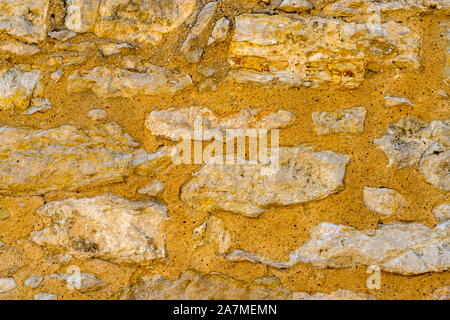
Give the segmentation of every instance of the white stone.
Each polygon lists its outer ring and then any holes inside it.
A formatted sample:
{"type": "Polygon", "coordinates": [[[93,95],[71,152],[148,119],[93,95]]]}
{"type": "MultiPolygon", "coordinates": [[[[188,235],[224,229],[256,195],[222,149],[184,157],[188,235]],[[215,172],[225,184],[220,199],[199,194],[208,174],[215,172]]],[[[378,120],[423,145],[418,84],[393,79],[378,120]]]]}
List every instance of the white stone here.
{"type": "Polygon", "coordinates": [[[279,148],[279,167],[273,167],[270,163],[265,165],[236,158],[233,164],[218,164],[215,158],[209,159],[200,169],[193,173],[192,178],[181,188],[180,199],[188,204],[196,210],[205,211],[223,210],[244,215],[250,217],[257,217],[269,207],[303,203],[324,198],[343,189],[343,181],[345,173],[345,168],[349,160],[349,156],[329,151],[312,152],[303,147],[279,148]]]}
{"type": "Polygon", "coordinates": [[[156,181],[138,190],[138,193],[149,196],[154,197],[160,196],[163,192],[164,190],[164,186],[162,182],[160,181],[156,181]]]}
{"type": "Polygon", "coordinates": [[[11,277],[7,278],[0,278],[0,294],[5,293],[17,287],[15,280],[11,277]]]}
{"type": "Polygon", "coordinates": [[[381,188],[371,187],[365,186],[363,190],[363,198],[365,206],[371,211],[381,215],[392,215],[398,212],[405,204],[405,200],[403,196],[396,191],[391,189],[385,188],[381,188]]]}
{"type": "Polygon", "coordinates": [[[307,0],[283,0],[279,6],[278,5],[278,10],[279,10],[287,12],[294,12],[298,13],[303,12],[309,10],[313,8],[313,5],[307,0]]]}
{"type": "Polygon", "coordinates": [[[64,29],[62,30],[50,32],[47,34],[51,37],[60,41],[65,41],[70,39],[76,36],[76,32],[71,31],[71,30],[64,29]]]}
{"type": "Polygon", "coordinates": [[[378,265],[383,270],[388,272],[408,275],[447,271],[450,267],[450,222],[447,221],[438,225],[432,229],[418,223],[401,223],[381,225],[377,229],[357,230],[351,227],[324,222],[310,229],[310,239],[304,243],[297,249],[291,253],[289,261],[276,261],[240,250],[235,251],[226,258],[232,261],[251,261],[265,264],[278,268],[288,268],[300,262],[307,263],[319,268],[349,268],[363,265],[367,266],[378,265]]]}
{"type": "Polygon", "coordinates": [[[324,111],[320,112],[313,112],[312,117],[316,132],[321,135],[333,133],[347,133],[356,134],[364,132],[364,123],[366,116],[367,112],[364,107],[354,107],[354,108],[338,110],[329,112],[324,111]]]}
{"type": "Polygon", "coordinates": [[[34,295],[34,300],[58,300],[57,296],[53,294],[49,293],[42,292],[34,295]]]}
{"type": "Polygon", "coordinates": [[[215,25],[211,34],[211,36],[208,41],[208,45],[209,45],[215,42],[222,42],[226,39],[228,32],[230,24],[230,22],[227,18],[223,17],[217,21],[215,25]]]}
{"type": "Polygon", "coordinates": [[[164,222],[168,219],[166,206],[148,200],[132,201],[109,194],[104,194],[91,198],[83,198],[79,199],[71,198],[50,202],[37,209],[37,213],[44,221],[44,228],[39,231],[35,231],[31,233],[32,240],[42,246],[46,246],[80,259],[97,258],[117,263],[126,263],[147,264],[154,260],[166,257],[164,222]]]}
{"type": "Polygon", "coordinates": [[[224,138],[226,133],[226,129],[235,129],[258,128],[270,130],[271,129],[282,128],[290,125],[296,120],[296,116],[292,113],[287,111],[281,110],[276,113],[271,113],[265,116],[261,115],[261,110],[254,110],[246,108],[241,109],[239,113],[225,117],[220,117],[214,114],[210,109],[197,107],[176,109],[172,108],[166,110],[156,111],[152,111],[147,117],[145,125],[153,135],[160,136],[176,141],[179,139],[179,129],[189,131],[194,140],[210,140],[204,135],[200,137],[194,136],[194,125],[197,121],[203,126],[201,130],[220,133],[224,138]]]}
{"type": "Polygon", "coordinates": [[[40,285],[44,278],[43,276],[39,275],[34,275],[36,276],[32,276],[28,278],[27,278],[24,284],[26,287],[31,288],[36,288],[40,285]]]}
{"type": "Polygon", "coordinates": [[[403,97],[387,96],[386,96],[384,97],[385,101],[385,105],[388,107],[393,107],[408,106],[412,107],[415,105],[407,98],[403,97]]]}
{"type": "Polygon", "coordinates": [[[450,220],[450,204],[448,203],[446,203],[433,208],[432,213],[440,223],[446,222],[446,221],[450,220]]]}
{"type": "Polygon", "coordinates": [[[199,247],[210,243],[214,243],[217,247],[217,251],[219,254],[223,254],[227,252],[231,246],[232,242],[231,235],[225,228],[224,224],[222,220],[214,216],[210,216],[207,220],[198,227],[194,229],[193,234],[194,246],[199,247]]]}
{"type": "Polygon", "coordinates": [[[87,114],[90,119],[94,121],[96,121],[104,119],[106,116],[106,111],[102,109],[92,109],[90,110],[89,110],[88,114],[87,114]]]}
{"type": "Polygon", "coordinates": [[[30,107],[25,110],[25,114],[29,114],[29,115],[33,114],[37,112],[43,112],[48,110],[51,109],[51,104],[48,98],[32,98],[31,101],[31,107],[30,107]]]}

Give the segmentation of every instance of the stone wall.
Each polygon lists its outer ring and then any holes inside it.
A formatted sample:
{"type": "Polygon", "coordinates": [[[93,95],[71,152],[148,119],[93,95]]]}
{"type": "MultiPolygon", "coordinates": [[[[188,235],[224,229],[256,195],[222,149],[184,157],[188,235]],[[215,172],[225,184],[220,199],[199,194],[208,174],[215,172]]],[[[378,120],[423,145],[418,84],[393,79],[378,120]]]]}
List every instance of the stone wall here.
{"type": "Polygon", "coordinates": [[[450,237],[450,107],[450,3],[445,0],[171,0],[161,1],[139,0],[0,0],[0,299],[444,299],[449,299],[450,237]],[[220,134],[229,129],[277,129],[279,133],[279,168],[244,158],[238,163],[173,163],[172,158],[179,130],[194,134],[192,143],[209,140],[195,135],[195,125],[200,121],[205,128],[220,134]]]}

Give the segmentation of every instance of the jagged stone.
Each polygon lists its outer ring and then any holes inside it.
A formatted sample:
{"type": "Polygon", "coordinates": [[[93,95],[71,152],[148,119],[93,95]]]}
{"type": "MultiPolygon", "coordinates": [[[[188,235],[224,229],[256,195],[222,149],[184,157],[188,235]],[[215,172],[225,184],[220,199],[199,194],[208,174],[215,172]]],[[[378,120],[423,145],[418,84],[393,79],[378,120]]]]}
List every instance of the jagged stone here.
{"type": "Polygon", "coordinates": [[[230,24],[230,22],[227,18],[223,17],[217,21],[212,31],[211,36],[208,41],[208,45],[209,45],[215,42],[222,42],[226,39],[228,32],[230,24]]]}
{"type": "Polygon", "coordinates": [[[0,109],[15,111],[22,111],[29,107],[30,103],[32,97],[42,94],[42,87],[40,83],[41,77],[41,72],[38,70],[27,71],[14,67],[13,68],[0,70],[0,109]]]}
{"type": "Polygon", "coordinates": [[[153,135],[160,136],[176,141],[179,139],[179,129],[188,130],[194,140],[201,139],[209,140],[204,134],[200,137],[194,136],[194,125],[196,121],[200,122],[204,131],[208,131],[217,132],[225,136],[226,129],[235,129],[258,128],[270,130],[271,129],[282,128],[290,125],[296,120],[296,116],[292,113],[287,111],[281,110],[276,113],[271,113],[265,116],[261,116],[260,110],[252,110],[247,108],[241,109],[239,113],[226,117],[217,117],[210,109],[197,107],[176,109],[172,108],[166,110],[156,111],[152,111],[147,117],[145,124],[153,135]]]}
{"type": "Polygon", "coordinates": [[[32,98],[31,101],[31,106],[24,111],[25,114],[33,114],[37,112],[43,112],[47,110],[51,109],[51,104],[48,98],[32,98]]]}
{"type": "Polygon", "coordinates": [[[411,68],[415,69],[419,67],[420,36],[409,28],[398,23],[388,22],[378,25],[370,23],[360,24],[348,23],[338,19],[281,14],[277,15],[253,14],[243,14],[236,17],[236,26],[230,47],[228,59],[231,66],[231,76],[239,82],[254,82],[270,85],[281,85],[291,87],[305,86],[318,87],[331,85],[350,89],[357,88],[363,80],[367,70],[378,72],[393,68],[411,68]]]}
{"type": "Polygon", "coordinates": [[[164,223],[168,218],[165,206],[149,200],[132,201],[109,194],[105,194],[97,197],[76,199],[72,198],[50,202],[37,209],[37,214],[44,220],[44,228],[39,231],[35,231],[31,233],[32,240],[42,246],[46,246],[78,258],[85,259],[94,257],[118,263],[130,263],[147,264],[154,260],[166,257],[164,223]]]}
{"type": "Polygon", "coordinates": [[[369,187],[365,186],[363,190],[363,198],[365,206],[371,211],[381,215],[392,215],[398,212],[404,206],[406,201],[403,196],[396,191],[391,189],[385,188],[381,188],[369,187]]]}
{"type": "Polygon", "coordinates": [[[266,264],[276,268],[287,268],[300,262],[308,263],[314,266],[322,268],[348,268],[363,265],[379,265],[381,269],[388,272],[408,275],[447,271],[450,267],[450,221],[438,225],[432,229],[417,223],[401,223],[382,225],[377,229],[360,231],[351,227],[324,222],[310,229],[310,239],[290,254],[290,258],[288,262],[276,261],[240,250],[234,252],[227,256],[228,261],[248,261],[266,264]]]}
{"type": "Polygon", "coordinates": [[[312,117],[316,132],[321,135],[333,133],[347,133],[356,134],[364,132],[364,123],[366,116],[367,112],[364,107],[354,107],[354,108],[338,110],[329,112],[313,112],[312,117]]]}
{"type": "Polygon", "coordinates": [[[90,89],[98,96],[106,98],[109,97],[130,97],[138,95],[154,95],[162,93],[175,93],[193,86],[190,76],[183,74],[177,74],[163,68],[155,66],[150,67],[146,72],[134,72],[111,66],[97,66],[90,70],[77,70],[69,76],[67,88],[69,92],[81,92],[90,89]]]}
{"type": "Polygon", "coordinates": [[[432,296],[433,301],[434,300],[450,300],[450,286],[447,286],[436,289],[433,293],[432,296]]]}
{"type": "Polygon", "coordinates": [[[153,154],[148,154],[127,134],[115,122],[104,125],[97,125],[88,130],[81,130],[73,126],[68,125],[46,130],[39,130],[21,127],[11,127],[5,126],[0,128],[0,156],[2,160],[0,164],[0,195],[40,195],[53,191],[62,190],[75,191],[81,188],[100,186],[112,183],[121,182],[128,176],[135,172],[142,175],[150,175],[158,169],[168,165],[171,161],[170,154],[166,149],[162,149],[153,154]]]}
{"type": "Polygon", "coordinates": [[[310,1],[306,0],[283,0],[280,4],[277,9],[282,11],[292,13],[290,12],[300,13],[305,11],[310,10],[314,7],[313,6],[310,1]]]}
{"type": "Polygon", "coordinates": [[[0,278],[0,294],[7,292],[17,287],[17,285],[14,279],[10,277],[11,278],[0,278]]]}
{"type": "Polygon", "coordinates": [[[433,208],[432,213],[440,223],[446,222],[446,221],[450,220],[450,204],[446,203],[448,204],[443,204],[433,208]]]}
{"type": "Polygon", "coordinates": [[[385,105],[388,107],[392,107],[407,106],[412,107],[414,106],[412,102],[407,98],[403,97],[387,96],[384,97],[385,101],[385,105]]]}
{"type": "MultiPolygon", "coordinates": [[[[53,38],[60,41],[65,41],[70,39],[76,36],[76,32],[70,31],[72,30],[62,29],[64,30],[52,31],[54,32],[49,32],[48,35],[53,38]]],[[[92,0],[91,1],[92,3],[92,0]]]]}
{"type": "Polygon", "coordinates": [[[198,227],[194,229],[193,234],[193,238],[195,247],[199,247],[211,243],[216,243],[218,250],[216,251],[220,254],[223,254],[227,252],[230,247],[232,242],[230,233],[226,230],[224,224],[222,220],[214,216],[210,216],[207,220],[198,227]]]}
{"type": "Polygon", "coordinates": [[[87,115],[91,120],[96,121],[104,119],[106,116],[106,111],[102,109],[90,109],[87,115]]]}
{"type": "Polygon", "coordinates": [[[39,46],[27,44],[20,42],[8,41],[10,42],[5,42],[1,44],[0,45],[0,51],[10,52],[10,53],[18,55],[33,55],[39,53],[40,51],[39,46]]]}
{"type": "Polygon", "coordinates": [[[292,295],[290,291],[282,286],[281,282],[276,277],[269,277],[261,278],[249,283],[236,280],[220,274],[212,274],[204,275],[197,272],[187,271],[180,275],[179,279],[175,280],[168,279],[160,275],[150,276],[142,276],[132,288],[129,298],[140,300],[238,300],[243,300],[284,299],[290,299],[292,295]]]}
{"type": "Polygon", "coordinates": [[[54,294],[42,292],[34,295],[34,300],[58,300],[57,296],[54,294]]]}
{"type": "Polygon", "coordinates": [[[329,151],[311,152],[306,147],[279,148],[279,167],[273,167],[270,163],[266,165],[253,163],[238,158],[235,164],[219,164],[215,162],[215,158],[211,158],[198,170],[194,173],[191,179],[181,189],[180,198],[196,210],[203,211],[223,210],[244,215],[250,217],[257,217],[268,207],[272,205],[285,205],[303,203],[324,198],[343,189],[343,180],[345,173],[345,167],[349,160],[349,156],[329,151]]]}
{"type": "Polygon", "coordinates": [[[162,2],[158,1],[147,1],[115,0],[110,1],[90,0],[69,0],[68,3],[65,24],[68,29],[77,32],[93,32],[99,37],[113,39],[120,41],[135,41],[156,44],[161,40],[164,34],[173,31],[184,23],[195,11],[197,4],[197,0],[170,0],[162,2]]]}
{"type": "Polygon", "coordinates": [[[376,300],[374,296],[367,294],[356,292],[349,290],[340,289],[336,291],[328,294],[326,293],[320,293],[310,294],[303,292],[297,292],[293,293],[293,300],[376,300]]]}
{"type": "Polygon", "coordinates": [[[128,48],[132,48],[133,46],[127,43],[102,43],[98,44],[99,49],[104,56],[109,56],[115,54],[120,53],[122,49],[128,48]]]}
{"type": "Polygon", "coordinates": [[[39,287],[44,278],[43,276],[39,275],[35,275],[35,276],[28,277],[24,283],[25,286],[33,289],[39,287]]]}
{"type": "Polygon", "coordinates": [[[388,167],[395,166],[401,169],[408,166],[419,164],[419,169],[427,181],[435,186],[445,190],[450,190],[450,175],[447,168],[450,162],[450,126],[448,122],[436,121],[426,122],[414,116],[408,116],[393,124],[388,125],[385,135],[380,138],[374,140],[374,146],[384,152],[388,158],[388,167]]]}
{"type": "Polygon", "coordinates": [[[98,279],[95,275],[88,273],[81,272],[78,274],[74,273],[70,274],[66,273],[58,274],[53,274],[49,277],[59,280],[65,281],[70,289],[75,290],[79,290],[83,292],[86,291],[95,291],[100,289],[107,284],[104,280],[98,279]]]}
{"type": "Polygon", "coordinates": [[[164,190],[164,186],[162,182],[160,181],[156,181],[138,190],[138,193],[154,197],[160,196],[163,192],[164,190]]]}
{"type": "Polygon", "coordinates": [[[47,24],[46,24],[49,2],[49,0],[24,0],[18,1],[4,0],[0,0],[0,31],[4,31],[9,34],[22,40],[33,43],[40,42],[46,38],[46,34],[47,24]]]}

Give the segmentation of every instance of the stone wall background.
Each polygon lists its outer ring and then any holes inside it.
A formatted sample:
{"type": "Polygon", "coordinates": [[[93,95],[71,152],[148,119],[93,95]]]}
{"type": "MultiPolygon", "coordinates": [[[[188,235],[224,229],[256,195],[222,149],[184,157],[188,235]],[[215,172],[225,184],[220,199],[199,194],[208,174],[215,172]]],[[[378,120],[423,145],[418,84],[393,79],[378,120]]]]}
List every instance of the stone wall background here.
{"type": "MultiPolygon", "coordinates": [[[[277,281],[262,285],[276,297],[292,298],[291,293],[329,293],[344,289],[382,299],[431,299],[435,291],[449,285],[448,230],[440,245],[443,270],[414,275],[382,271],[380,291],[366,289],[367,265],[344,268],[323,268],[300,262],[284,270],[250,261],[232,262],[224,254],[240,249],[277,261],[289,261],[289,254],[310,239],[310,229],[324,221],[353,227],[359,230],[376,228],[379,223],[419,223],[433,229],[438,223],[432,209],[448,202],[448,189],[429,184],[415,165],[403,168],[389,167],[386,155],[374,146],[373,140],[384,135],[388,125],[413,114],[427,122],[435,120],[445,121],[449,118],[448,45],[448,4],[444,1],[399,1],[401,8],[381,10],[381,22],[394,22],[410,30],[400,39],[407,39],[412,33],[417,40],[418,66],[409,55],[407,63],[384,67],[385,55],[374,60],[379,69],[367,67],[369,56],[349,58],[350,71],[341,66],[340,78],[362,77],[358,87],[349,87],[326,81],[318,87],[274,82],[268,84],[240,82],[229,75],[234,71],[228,59],[232,51],[236,17],[246,13],[260,13],[266,16],[286,14],[276,9],[281,1],[218,1],[211,19],[186,53],[181,49],[190,31],[196,34],[196,15],[207,1],[167,1],[169,10],[174,3],[180,4],[180,11],[192,9],[192,14],[158,40],[133,41],[113,54],[108,49],[132,36],[130,29],[95,22],[90,28],[72,27],[77,33],[67,40],[55,40],[49,34],[66,28],[67,4],[93,5],[96,1],[48,1],[48,11],[42,22],[35,18],[44,12],[47,1],[33,2],[37,8],[24,11],[19,20],[11,16],[21,14],[11,1],[0,0],[0,69],[40,70],[40,84],[23,97],[21,89],[30,83],[19,82],[19,93],[11,94],[11,79],[0,80],[0,125],[41,130],[70,125],[83,132],[113,121],[149,154],[175,143],[155,135],[144,125],[147,116],[151,111],[203,106],[223,118],[238,113],[242,108],[261,109],[267,114],[283,110],[296,114],[295,122],[280,130],[280,146],[292,147],[300,145],[314,146],[314,151],[329,150],[349,156],[342,190],[323,199],[301,204],[269,206],[257,219],[219,210],[202,213],[180,200],[180,188],[190,180],[198,165],[149,166],[145,174],[128,166],[121,182],[113,180],[103,184],[85,183],[75,190],[65,186],[67,181],[39,180],[46,186],[50,181],[61,187],[47,192],[20,191],[20,186],[9,184],[6,172],[1,174],[0,203],[5,218],[0,223],[0,279],[13,278],[17,286],[0,294],[1,299],[32,299],[37,293],[51,293],[62,299],[106,299],[112,297],[171,297],[170,292],[187,295],[187,288],[170,289],[168,295],[161,294],[163,285],[146,285],[142,277],[161,275],[173,281],[181,277],[192,277],[185,271],[196,270],[201,278],[191,286],[203,288],[204,296],[191,294],[191,298],[211,298],[206,288],[220,286],[215,282],[205,286],[202,275],[218,272],[238,287],[253,287],[260,277],[277,277],[277,281]],[[70,257],[61,253],[71,245],[63,244],[63,249],[33,240],[32,234],[50,223],[37,209],[56,200],[99,196],[109,192],[130,201],[149,199],[167,206],[168,221],[164,221],[166,257],[144,263],[117,259],[108,254],[75,254],[70,257]],[[342,110],[363,105],[367,112],[362,133],[316,134],[312,112],[342,110]],[[405,205],[387,218],[368,209],[363,200],[364,186],[394,189],[404,197],[405,205]],[[63,274],[71,264],[103,281],[85,290],[70,290],[64,281],[53,274],[63,274]],[[99,66],[152,76],[131,81],[128,73],[92,75],[88,80],[79,80],[78,69],[83,74],[99,66]],[[223,17],[230,21],[230,29],[224,41],[205,46],[216,22],[223,17]],[[221,221],[200,246],[194,231],[212,216],[221,221]],[[32,106],[32,98],[48,98],[52,108],[31,114],[23,112],[32,106]],[[163,194],[153,197],[137,192],[154,181],[162,181],[164,188],[163,194]],[[386,105],[385,96],[407,97],[412,104],[386,105]],[[30,288],[23,283],[35,274],[45,277],[37,288],[30,288]],[[89,116],[90,109],[103,109],[106,117],[97,120],[89,116]],[[155,86],[154,74],[164,74],[162,82],[155,86]],[[31,22],[38,26],[31,31],[24,26],[31,22]],[[10,21],[19,21],[17,26],[7,27],[10,21]],[[148,88],[141,87],[142,81],[148,81],[148,88]],[[200,59],[198,48],[205,48],[200,59]],[[193,84],[181,76],[188,75],[193,84]],[[29,35],[16,35],[18,30],[29,35]]],[[[301,12],[306,18],[320,16],[346,23],[366,23],[369,16],[364,10],[371,1],[354,1],[352,13],[331,10],[323,4],[336,1],[310,1],[314,8],[301,12]]],[[[145,20],[146,2],[109,1],[121,4],[114,10],[124,17],[136,15],[145,20]]],[[[25,165],[21,172],[12,163],[3,165],[5,171],[24,176],[24,184],[30,184],[31,169],[25,165]]],[[[3,136],[0,145],[2,162],[15,157],[8,148],[16,142],[3,136]]],[[[303,51],[289,51],[293,44],[287,40],[284,52],[295,61],[303,51]]],[[[263,74],[272,68],[257,60],[249,63],[263,74]]],[[[448,161],[443,159],[442,184],[448,183],[448,161]]],[[[348,54],[344,49],[337,49],[332,55],[348,54]]],[[[83,21],[89,21],[91,13],[88,9],[83,21]]],[[[149,31],[145,23],[137,30],[149,31]]],[[[394,38],[392,50],[399,50],[394,38]]],[[[380,40],[369,43],[369,50],[380,40]]],[[[234,297],[248,297],[248,292],[234,297]]],[[[19,145],[15,150],[27,152],[19,145]]],[[[357,46],[356,52],[367,50],[357,46]]],[[[364,41],[364,36],[353,41],[364,41]]]]}

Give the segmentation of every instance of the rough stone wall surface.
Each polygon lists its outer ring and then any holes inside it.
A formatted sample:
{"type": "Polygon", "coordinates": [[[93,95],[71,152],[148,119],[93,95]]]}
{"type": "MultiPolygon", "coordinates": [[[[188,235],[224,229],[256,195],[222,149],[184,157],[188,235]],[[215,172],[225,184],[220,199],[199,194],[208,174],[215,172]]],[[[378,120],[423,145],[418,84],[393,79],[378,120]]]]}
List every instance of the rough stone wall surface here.
{"type": "Polygon", "coordinates": [[[134,0],[0,0],[0,299],[298,299],[449,299],[450,227],[450,5],[448,0],[176,0],[156,1],[134,0]],[[227,130],[277,130],[279,167],[253,161],[250,154],[227,155],[235,163],[217,163],[217,157],[189,163],[172,162],[180,132],[191,137],[188,144],[203,151],[229,141],[224,138],[227,130]],[[197,135],[198,124],[214,136],[197,135]]]}

